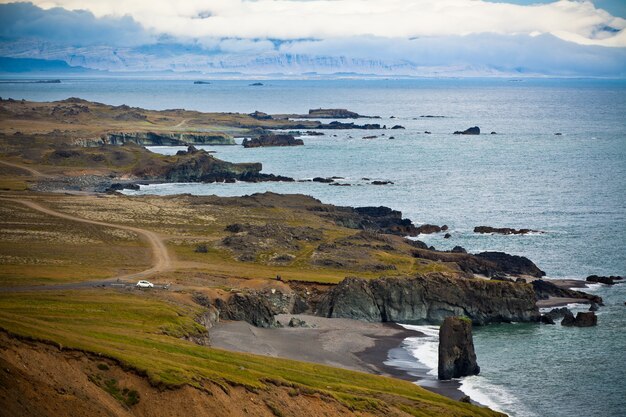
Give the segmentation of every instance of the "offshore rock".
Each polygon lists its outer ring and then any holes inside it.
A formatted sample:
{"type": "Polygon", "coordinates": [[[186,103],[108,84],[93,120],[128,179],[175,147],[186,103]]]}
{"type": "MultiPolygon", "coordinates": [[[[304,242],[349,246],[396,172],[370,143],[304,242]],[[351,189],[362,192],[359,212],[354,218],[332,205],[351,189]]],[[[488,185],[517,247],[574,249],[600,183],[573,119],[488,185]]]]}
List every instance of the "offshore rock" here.
{"type": "Polygon", "coordinates": [[[591,327],[597,325],[597,315],[593,312],[578,312],[575,318],[571,312],[568,312],[564,317],[560,325],[571,327],[571,326],[580,327],[591,327]]]}
{"type": "Polygon", "coordinates": [[[519,234],[540,233],[544,233],[536,230],[528,229],[524,229],[502,228],[496,228],[488,226],[478,226],[474,228],[474,232],[477,233],[486,234],[490,233],[508,235],[513,234],[517,235],[519,234]]]}
{"type": "Polygon", "coordinates": [[[305,144],[302,139],[295,139],[294,136],[287,134],[265,134],[258,137],[259,138],[245,139],[243,140],[242,144],[244,148],[267,147],[297,146],[301,146],[305,144]]]}
{"type": "Polygon", "coordinates": [[[480,372],[480,368],[477,363],[474,348],[472,334],[472,325],[469,319],[457,317],[447,317],[444,321],[440,328],[439,334],[438,363],[438,379],[445,380],[471,375],[476,375],[480,372]]]}
{"type": "Polygon", "coordinates": [[[480,135],[480,128],[476,126],[472,127],[471,127],[463,131],[456,131],[452,134],[459,135],[480,135]]]}
{"type": "Polygon", "coordinates": [[[619,276],[603,276],[591,275],[586,278],[586,282],[600,283],[608,285],[613,285],[617,283],[614,281],[619,281],[623,280],[623,277],[619,276]]]}
{"type": "Polygon", "coordinates": [[[534,322],[539,320],[540,315],[535,303],[535,295],[530,285],[487,280],[454,278],[434,274],[427,276],[403,277],[393,277],[368,280],[353,277],[345,279],[327,293],[317,307],[316,314],[326,317],[348,318],[374,322],[401,322],[408,323],[429,322],[438,323],[450,316],[466,316],[476,324],[483,324],[495,322],[534,322]]]}

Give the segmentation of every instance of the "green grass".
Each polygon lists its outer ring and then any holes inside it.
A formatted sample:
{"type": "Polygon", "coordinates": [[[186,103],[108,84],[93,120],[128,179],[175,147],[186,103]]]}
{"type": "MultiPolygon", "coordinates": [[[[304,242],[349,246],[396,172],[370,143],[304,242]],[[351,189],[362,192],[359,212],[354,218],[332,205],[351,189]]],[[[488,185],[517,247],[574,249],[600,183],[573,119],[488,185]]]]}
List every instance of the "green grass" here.
{"type": "Polygon", "coordinates": [[[192,319],[201,311],[195,305],[173,304],[139,295],[104,290],[94,291],[80,291],[0,294],[0,327],[16,335],[51,342],[63,348],[72,348],[94,353],[117,360],[126,366],[146,375],[153,384],[171,387],[187,384],[199,387],[203,381],[210,381],[226,388],[235,385],[244,386],[251,390],[263,390],[272,385],[283,385],[291,387],[297,392],[318,392],[336,399],[354,410],[381,410],[389,405],[401,407],[416,416],[436,415],[455,416],[488,416],[496,414],[489,410],[450,400],[424,390],[408,382],[314,364],[226,351],[196,345],[180,337],[202,334],[205,330],[192,319]]]}

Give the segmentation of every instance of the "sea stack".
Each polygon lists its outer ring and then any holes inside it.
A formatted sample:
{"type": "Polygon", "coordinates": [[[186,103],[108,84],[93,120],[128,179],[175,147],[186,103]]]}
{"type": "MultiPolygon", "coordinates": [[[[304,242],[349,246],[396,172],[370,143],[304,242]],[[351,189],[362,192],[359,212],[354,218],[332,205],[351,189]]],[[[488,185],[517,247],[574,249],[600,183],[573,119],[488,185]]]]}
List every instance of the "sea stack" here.
{"type": "Polygon", "coordinates": [[[477,375],[480,371],[480,367],[477,365],[472,336],[472,324],[470,319],[459,317],[447,317],[444,321],[440,328],[439,337],[439,350],[438,379],[445,380],[471,375],[477,375]]]}

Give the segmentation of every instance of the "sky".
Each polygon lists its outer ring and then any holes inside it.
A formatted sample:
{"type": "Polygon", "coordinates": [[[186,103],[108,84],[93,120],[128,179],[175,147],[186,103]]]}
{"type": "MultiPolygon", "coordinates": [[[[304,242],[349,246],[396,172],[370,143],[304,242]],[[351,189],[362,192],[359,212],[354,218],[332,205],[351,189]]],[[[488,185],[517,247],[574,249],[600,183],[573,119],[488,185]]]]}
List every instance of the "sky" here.
{"type": "Polygon", "coordinates": [[[507,1],[457,0],[131,0],[34,0],[30,3],[16,3],[0,0],[0,39],[9,42],[36,40],[82,47],[101,45],[128,47],[167,42],[199,46],[213,53],[254,54],[286,52],[341,56],[348,55],[371,59],[426,59],[438,65],[478,64],[537,67],[538,63],[562,68],[570,64],[572,73],[583,67],[588,71],[593,62],[601,73],[603,60],[619,71],[625,70],[626,32],[626,0],[567,1],[513,0],[507,1]],[[539,52],[556,55],[560,60],[540,56],[539,52]],[[482,61],[476,63],[471,54],[481,55],[482,61]]]}

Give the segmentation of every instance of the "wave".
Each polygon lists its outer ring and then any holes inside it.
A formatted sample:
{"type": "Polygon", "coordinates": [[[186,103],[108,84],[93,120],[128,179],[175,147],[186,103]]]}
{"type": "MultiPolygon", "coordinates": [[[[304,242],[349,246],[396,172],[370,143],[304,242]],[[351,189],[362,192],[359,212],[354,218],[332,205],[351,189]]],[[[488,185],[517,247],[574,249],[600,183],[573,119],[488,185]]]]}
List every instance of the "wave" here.
{"type": "MultiPolygon", "coordinates": [[[[538,417],[525,408],[516,397],[503,387],[491,383],[482,374],[459,379],[460,385],[459,389],[473,400],[494,410],[520,417],[538,417]]],[[[437,379],[438,369],[438,358],[439,326],[425,325],[415,325],[399,324],[404,328],[420,332],[424,336],[406,338],[403,344],[404,349],[417,361],[429,369],[427,373],[437,379]]],[[[403,364],[406,369],[407,364],[403,364]]]]}
{"type": "Polygon", "coordinates": [[[460,390],[467,395],[473,400],[496,411],[507,413],[511,416],[520,417],[539,417],[529,410],[513,395],[505,388],[501,386],[493,384],[486,378],[480,375],[464,377],[460,381],[460,390]]]}
{"type": "Polygon", "coordinates": [[[438,364],[438,352],[439,326],[425,325],[409,325],[401,324],[401,326],[407,329],[417,331],[423,333],[424,336],[416,337],[410,337],[405,339],[403,345],[406,350],[419,362],[430,370],[426,373],[429,375],[437,376],[438,364]]]}

